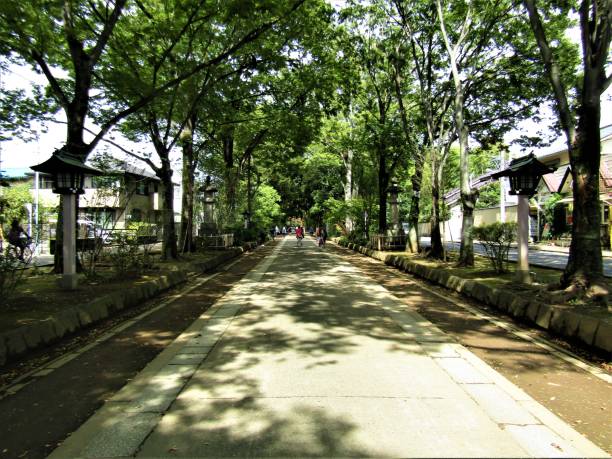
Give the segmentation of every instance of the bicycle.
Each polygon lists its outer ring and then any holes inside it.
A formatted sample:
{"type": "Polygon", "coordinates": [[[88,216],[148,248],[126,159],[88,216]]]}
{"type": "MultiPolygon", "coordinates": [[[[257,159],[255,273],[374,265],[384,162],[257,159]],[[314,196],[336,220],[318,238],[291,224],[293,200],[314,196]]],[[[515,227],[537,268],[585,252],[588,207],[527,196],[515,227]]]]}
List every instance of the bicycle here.
{"type": "Polygon", "coordinates": [[[29,264],[32,259],[34,252],[33,244],[31,238],[28,238],[26,243],[20,251],[18,246],[10,242],[8,244],[6,250],[7,255],[12,258],[18,260],[22,263],[29,264]]]}

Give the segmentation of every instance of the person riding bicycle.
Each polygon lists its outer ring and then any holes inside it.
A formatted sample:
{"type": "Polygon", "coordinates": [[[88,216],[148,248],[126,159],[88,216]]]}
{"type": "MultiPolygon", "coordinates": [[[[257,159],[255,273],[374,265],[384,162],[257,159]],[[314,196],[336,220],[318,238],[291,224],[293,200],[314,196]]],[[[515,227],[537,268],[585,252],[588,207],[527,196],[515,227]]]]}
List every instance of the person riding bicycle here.
{"type": "Polygon", "coordinates": [[[295,231],[297,242],[298,245],[302,245],[302,240],[304,237],[303,229],[301,226],[297,226],[295,231]]]}
{"type": "Polygon", "coordinates": [[[19,260],[23,260],[24,256],[24,250],[27,246],[30,240],[30,237],[22,227],[17,219],[13,219],[10,230],[7,236],[9,243],[14,246],[18,249],[18,256],[19,260]]]}

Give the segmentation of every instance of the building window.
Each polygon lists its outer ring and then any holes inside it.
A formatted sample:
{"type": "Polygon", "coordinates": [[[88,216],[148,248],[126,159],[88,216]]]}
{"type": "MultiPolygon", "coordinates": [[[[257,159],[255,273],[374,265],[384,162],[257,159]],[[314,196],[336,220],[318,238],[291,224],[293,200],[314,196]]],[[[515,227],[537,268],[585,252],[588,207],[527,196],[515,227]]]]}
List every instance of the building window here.
{"type": "Polygon", "coordinates": [[[46,175],[40,174],[39,177],[39,188],[42,189],[52,189],[53,185],[53,179],[51,175],[46,175]]]}
{"type": "Polygon", "coordinates": [[[148,195],[148,182],[145,180],[141,180],[137,182],[136,187],[136,194],[141,195],[148,195]]]}
{"type": "Polygon", "coordinates": [[[141,210],[137,208],[133,208],[131,212],[130,219],[131,222],[138,222],[142,221],[142,212],[141,210]]]}

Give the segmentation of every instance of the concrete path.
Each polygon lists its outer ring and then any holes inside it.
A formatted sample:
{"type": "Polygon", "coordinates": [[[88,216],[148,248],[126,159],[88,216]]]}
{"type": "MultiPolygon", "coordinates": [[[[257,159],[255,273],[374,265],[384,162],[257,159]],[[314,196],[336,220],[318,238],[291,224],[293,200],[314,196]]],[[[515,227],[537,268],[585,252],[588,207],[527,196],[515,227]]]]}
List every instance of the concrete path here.
{"type": "Polygon", "coordinates": [[[49,457],[53,458],[80,457],[284,457],[307,456],[332,457],[607,457],[606,453],[591,443],[421,316],[407,308],[385,289],[374,284],[354,267],[306,240],[303,247],[296,247],[293,237],[281,240],[276,250],[142,371],[49,457]]]}

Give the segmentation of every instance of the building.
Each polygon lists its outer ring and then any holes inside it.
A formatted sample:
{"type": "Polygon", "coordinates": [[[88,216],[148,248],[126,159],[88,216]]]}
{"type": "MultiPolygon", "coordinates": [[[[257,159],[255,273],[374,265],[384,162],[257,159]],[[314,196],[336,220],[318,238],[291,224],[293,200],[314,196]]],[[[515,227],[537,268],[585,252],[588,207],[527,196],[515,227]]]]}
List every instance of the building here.
{"type": "MultiPolygon", "coordinates": [[[[572,182],[568,151],[564,149],[553,153],[538,156],[539,160],[548,166],[557,168],[555,172],[543,176],[538,186],[536,193],[530,202],[530,232],[532,240],[558,238],[568,243],[571,232],[573,199],[572,194],[572,182]],[[546,203],[559,193],[562,199],[556,199],[553,211],[553,222],[546,224],[544,216],[546,203]]],[[[612,124],[601,129],[600,197],[602,212],[602,246],[610,248],[612,216],[610,209],[612,203],[612,124]]],[[[450,219],[442,223],[443,238],[447,241],[459,241],[462,223],[462,214],[459,198],[458,190],[453,190],[444,196],[450,211],[450,219]]],[[[503,220],[500,206],[483,209],[477,209],[474,214],[474,225],[478,226],[503,220]]],[[[506,190],[504,210],[505,221],[516,222],[517,201],[515,196],[508,195],[506,190]]],[[[474,180],[476,184],[489,184],[488,178],[484,176],[474,180]]],[[[424,224],[422,235],[428,234],[429,230],[424,224]]]]}

